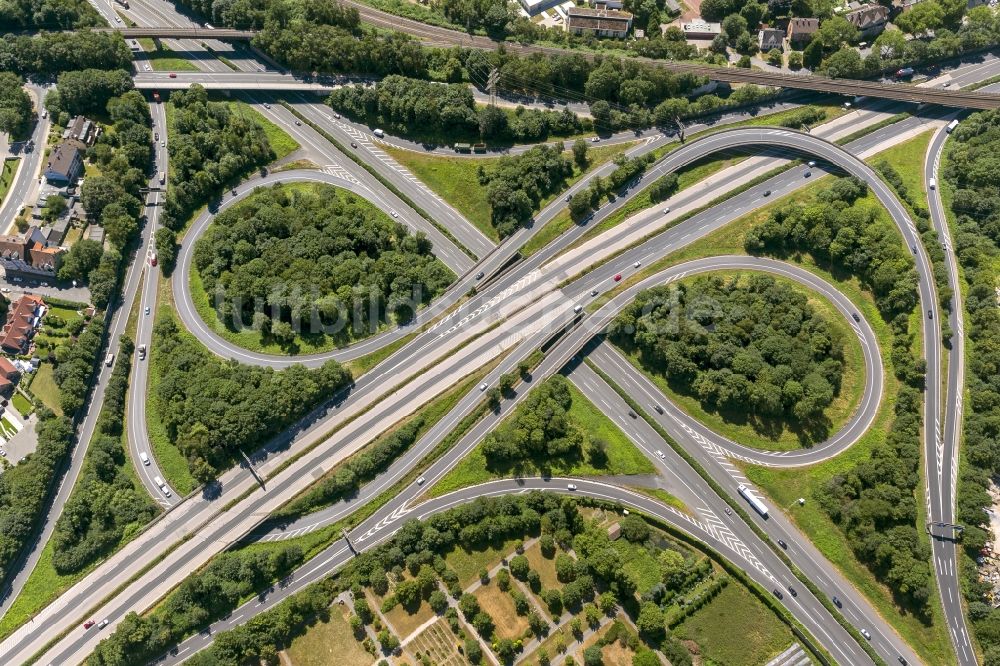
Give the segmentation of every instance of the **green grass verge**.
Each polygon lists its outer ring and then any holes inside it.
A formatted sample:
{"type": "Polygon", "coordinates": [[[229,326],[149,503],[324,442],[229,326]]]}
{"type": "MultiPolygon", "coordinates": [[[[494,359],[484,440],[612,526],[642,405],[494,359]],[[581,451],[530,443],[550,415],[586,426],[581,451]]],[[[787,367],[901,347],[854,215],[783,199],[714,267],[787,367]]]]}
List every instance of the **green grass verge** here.
{"type": "Polygon", "coordinates": [[[154,71],[171,71],[194,72],[199,71],[196,65],[189,59],[177,56],[169,47],[162,43],[157,44],[152,38],[139,38],[138,40],[145,52],[145,56],[154,71]]]}
{"type": "MultiPolygon", "coordinates": [[[[425,154],[398,148],[382,147],[385,151],[463,215],[486,236],[495,242],[499,242],[499,237],[491,222],[491,209],[486,196],[486,188],[479,183],[477,174],[480,166],[488,169],[503,158],[459,158],[434,154],[425,154]]],[[[632,142],[588,149],[590,161],[586,170],[582,170],[574,164],[574,175],[567,180],[566,187],[571,186],[587,172],[609,161],[632,146],[632,142]]],[[[555,195],[541,201],[539,208],[543,208],[555,195]]]]}
{"type": "MultiPolygon", "coordinates": [[[[150,349],[146,361],[149,365],[146,405],[147,434],[151,450],[167,484],[175,490],[179,496],[185,496],[199,485],[190,472],[186,459],[171,441],[158,410],[157,402],[151,398],[157,392],[163,365],[169,363],[170,359],[162,358],[157,354],[155,344],[150,349]]],[[[169,279],[160,281],[157,309],[155,315],[157,319],[164,318],[175,319],[172,292],[169,279]]],[[[185,336],[190,335],[178,321],[179,335],[185,336]]]]}
{"type": "MultiPolygon", "coordinates": [[[[677,405],[687,414],[707,426],[714,432],[733,441],[756,449],[788,451],[802,448],[804,444],[794,426],[794,419],[789,419],[780,433],[768,434],[758,432],[751,423],[737,421],[741,414],[723,414],[706,410],[694,393],[682,393],[672,386],[664,375],[645,366],[638,351],[622,351],[633,365],[652,381],[677,405]]],[[[775,280],[806,296],[811,306],[829,323],[834,340],[841,343],[844,353],[844,366],[841,389],[831,405],[824,411],[829,423],[828,437],[838,431],[850,418],[859,404],[865,387],[864,360],[860,342],[845,318],[828,300],[793,280],[769,274],[775,280]]],[[[749,276],[753,271],[721,271],[711,274],[726,277],[749,276]]],[[[697,277],[680,281],[690,283],[697,277]]],[[[733,248],[733,253],[741,253],[733,248]]]]}
{"type": "Polygon", "coordinates": [[[655,473],[655,468],[614,423],[599,410],[574,386],[569,385],[572,403],[568,413],[571,420],[592,439],[601,438],[607,443],[607,465],[601,468],[596,468],[583,458],[571,460],[547,459],[543,461],[528,461],[511,470],[496,471],[488,468],[481,446],[477,446],[456,466],[443,477],[428,493],[432,498],[458,489],[490,480],[514,475],[523,476],[540,475],[544,471],[540,462],[544,462],[545,470],[554,475],[581,476],[595,476],[649,474],[655,473]]]}
{"type": "Polygon", "coordinates": [[[63,413],[60,403],[60,392],[53,375],[54,369],[51,363],[45,363],[41,364],[35,373],[30,385],[30,393],[56,414],[61,416],[63,413]]]}
{"type": "Polygon", "coordinates": [[[20,160],[12,159],[5,159],[0,170],[0,205],[4,200],[12,182],[20,160]]]}
{"type": "Polygon", "coordinates": [[[733,666],[752,666],[765,663],[792,645],[796,640],[788,627],[743,586],[738,584],[729,584],[724,587],[718,595],[679,625],[674,632],[679,638],[696,642],[705,663],[733,666]],[[734,631],[734,627],[741,627],[741,631],[734,631]]]}
{"type": "Polygon", "coordinates": [[[250,115],[263,129],[268,141],[276,155],[275,159],[279,160],[300,148],[300,144],[287,133],[277,125],[269,120],[249,105],[243,102],[230,102],[230,107],[243,114],[250,115]]]}
{"type": "Polygon", "coordinates": [[[19,392],[15,392],[11,401],[16,410],[20,413],[22,417],[27,417],[33,412],[34,408],[30,401],[25,396],[19,392]]]}

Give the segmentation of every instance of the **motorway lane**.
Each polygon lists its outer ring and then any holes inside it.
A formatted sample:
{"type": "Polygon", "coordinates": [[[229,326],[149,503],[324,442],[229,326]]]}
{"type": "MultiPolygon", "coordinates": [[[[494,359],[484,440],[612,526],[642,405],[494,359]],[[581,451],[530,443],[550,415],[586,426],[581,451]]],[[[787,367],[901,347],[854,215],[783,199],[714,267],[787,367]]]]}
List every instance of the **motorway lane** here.
{"type": "MultiPolygon", "coordinates": [[[[695,269],[714,270],[752,266],[765,270],[786,267],[784,263],[767,259],[743,257],[716,257],[669,268],[627,289],[574,329],[553,348],[535,371],[529,386],[560,370],[579,350],[643,289],[677,279],[695,269]]],[[[513,399],[503,401],[500,410],[482,419],[452,448],[421,474],[427,480],[422,484],[413,482],[403,489],[385,506],[354,529],[350,538],[359,547],[366,546],[371,539],[380,538],[384,530],[395,527],[414,511],[410,507],[423,493],[466,456],[497,423],[510,413],[527,393],[526,386],[513,399]]],[[[460,419],[472,411],[481,400],[481,393],[476,388],[468,393],[444,419],[444,427],[436,426],[405,454],[404,464],[394,464],[394,473],[380,477],[377,490],[366,487],[359,494],[366,500],[391,485],[407,471],[406,467],[415,464],[441,441],[460,419]]],[[[550,334],[552,328],[534,337],[512,355],[524,358],[550,334]]],[[[345,515],[355,503],[332,507],[328,513],[330,520],[345,515]]],[[[517,359],[509,359],[504,362],[514,368],[517,359]]],[[[878,627],[877,620],[873,618],[866,626],[878,627]]],[[[690,482],[697,475],[683,475],[690,482]]],[[[566,298],[567,307],[575,301],[566,298]]],[[[886,654],[895,648],[886,646],[886,654]]],[[[293,579],[300,579],[297,572],[293,579]]],[[[564,316],[556,322],[566,320],[564,316]]]]}
{"type": "MultiPolygon", "coordinates": [[[[146,254],[140,257],[143,274],[143,286],[140,299],[135,341],[135,351],[129,389],[126,431],[130,458],[138,478],[151,497],[163,507],[169,508],[179,500],[175,491],[166,486],[170,496],[155,482],[155,478],[166,479],[149,444],[146,416],[145,412],[149,374],[149,356],[152,352],[152,330],[157,307],[156,301],[159,287],[160,269],[151,266],[146,254]],[[140,360],[139,347],[145,345],[147,351],[146,360],[140,360]],[[150,464],[143,464],[139,456],[145,453],[150,464]]],[[[158,227],[161,208],[165,198],[160,186],[157,174],[168,173],[169,160],[168,149],[155,141],[153,147],[156,168],[146,200],[146,215],[151,239],[158,227]]],[[[163,105],[154,103],[150,105],[154,131],[161,133],[161,141],[168,141],[166,129],[166,113],[163,105]]],[[[149,250],[155,250],[154,243],[149,241],[149,250]]]]}
{"type": "MultiPolygon", "coordinates": [[[[840,663],[863,664],[872,662],[843,629],[829,617],[822,606],[771,551],[759,545],[759,539],[735,516],[722,518],[725,503],[715,495],[703,499],[696,518],[645,495],[595,480],[555,478],[523,478],[494,481],[463,489],[414,506],[407,516],[423,520],[434,514],[478,498],[533,491],[554,492],[609,501],[644,513],[706,544],[747,572],[748,576],[767,590],[779,587],[786,591],[783,602],[797,619],[825,645],[833,646],[830,650],[840,663]],[[795,586],[799,596],[793,598],[786,590],[790,584],[795,586]],[[753,538],[750,548],[741,539],[745,537],[753,538]],[[569,491],[567,485],[571,482],[577,486],[577,491],[569,491]]],[[[176,649],[155,663],[170,666],[181,662],[210,644],[216,634],[241,624],[254,615],[269,609],[310,584],[327,577],[347,564],[352,556],[346,542],[338,540],[281,584],[237,609],[224,620],[213,623],[204,630],[180,644],[176,649]]],[[[657,460],[659,466],[682,482],[702,486],[696,474],[682,475],[685,463],[678,457],[671,460],[677,471],[670,470],[670,464],[657,460]]],[[[365,543],[353,545],[362,551],[379,545],[393,536],[401,523],[396,523],[365,543]]]]}
{"type": "MultiPolygon", "coordinates": [[[[753,485],[730,460],[730,456],[707,443],[691,432],[698,421],[689,417],[677,420],[669,413],[669,399],[641,373],[635,371],[621,355],[608,342],[599,342],[590,348],[587,357],[597,368],[641,405],[646,417],[651,418],[692,456],[720,487],[725,489],[730,500],[747,506],[746,512],[759,528],[768,534],[773,544],[783,541],[788,545],[784,552],[805,576],[832,600],[835,596],[841,602],[840,611],[856,628],[867,628],[873,635],[873,645],[888,662],[893,662],[902,654],[912,665],[920,662],[912,650],[871,604],[788,518],[782,510],[771,510],[766,520],[748,506],[738,492],[738,484],[753,485]],[[658,414],[655,405],[663,406],[667,414],[658,414]]],[[[595,406],[605,403],[610,395],[618,395],[612,388],[580,387],[595,406]]],[[[604,410],[609,417],[622,416],[611,410],[604,410]]]]}
{"type": "MultiPolygon", "coordinates": [[[[807,138],[809,142],[816,142],[816,140],[810,137],[802,137],[802,140],[807,140],[807,138]]],[[[760,137],[761,130],[752,130],[760,137]]],[[[827,150],[835,150],[835,147],[828,147],[827,150]]],[[[735,132],[740,132],[740,130],[735,130],[735,132]]],[[[785,134],[794,134],[792,133],[782,133],[785,134]]],[[[714,135],[715,137],[720,136],[718,135],[714,135]]],[[[742,131],[746,133],[746,130],[742,131]]],[[[694,143],[689,145],[695,145],[694,143]]]]}
{"type": "MultiPolygon", "coordinates": [[[[937,178],[941,154],[948,135],[946,128],[941,128],[931,140],[926,155],[923,174],[932,224],[944,249],[948,283],[952,291],[949,325],[952,331],[948,353],[948,374],[943,409],[944,422],[933,453],[938,466],[931,467],[932,451],[925,451],[925,473],[929,490],[926,498],[928,506],[928,520],[932,522],[955,523],[955,505],[963,414],[965,349],[964,308],[954,247],[939,190],[930,186],[930,179],[937,178]]],[[[937,529],[931,532],[932,561],[943,607],[951,629],[950,633],[960,664],[977,664],[976,655],[967,628],[958,570],[958,547],[947,530],[937,529]]]]}
{"type": "MultiPolygon", "coordinates": [[[[493,325],[491,319],[483,318],[463,330],[482,335],[476,344],[449,350],[449,341],[462,341],[464,337],[451,335],[444,342],[436,339],[413,365],[414,374],[432,365],[432,370],[396,390],[391,385],[409,370],[366,373],[351,393],[362,401],[344,402],[321,413],[323,420],[307,428],[290,430],[296,437],[294,449],[287,448],[287,440],[278,440],[271,450],[276,454],[254,463],[260,477],[268,478],[266,492],[257,492],[255,477],[242,467],[225,473],[217,486],[210,487],[205,494],[185,500],[59,598],[57,602],[38,613],[33,623],[20,627],[15,635],[0,643],[0,657],[18,664],[62,632],[70,632],[51,652],[46,661],[63,664],[80,662],[93,648],[98,635],[78,635],[76,624],[90,615],[112,618],[112,627],[129,611],[147,608],[188,575],[313,483],[315,478],[436,396],[443,387],[496,359],[504,359],[487,381],[495,382],[500,373],[514,369],[519,354],[504,355],[504,351],[520,344],[523,335],[536,339],[547,334],[537,329],[550,323],[548,319],[529,318],[531,311],[523,311],[523,304],[513,304],[516,314],[510,321],[515,334],[493,325]],[[122,581],[142,571],[135,583],[122,586],[122,581]],[[101,608],[91,608],[110,594],[112,601],[101,608]],[[387,391],[391,393],[376,408],[371,405],[387,391]],[[333,435],[329,434],[333,422],[343,424],[333,435]],[[292,451],[302,454],[285,467],[292,451]]],[[[569,318],[567,305],[554,313],[569,318]]]]}
{"type": "MultiPolygon", "coordinates": [[[[475,282],[467,277],[428,307],[420,311],[412,326],[405,329],[394,328],[339,350],[311,355],[285,356],[258,353],[245,350],[215,334],[195,311],[189,297],[178,298],[178,309],[182,322],[214,353],[243,362],[281,367],[299,363],[309,366],[320,365],[328,359],[351,360],[372,352],[409,334],[416,327],[433,320],[454,305],[475,282]]],[[[563,210],[566,197],[586,188],[595,176],[607,177],[616,167],[609,163],[593,171],[567,190],[564,197],[557,198],[538,214],[532,227],[521,229],[504,242],[500,250],[491,254],[478,265],[489,277],[502,267],[525,243],[563,210]]],[[[578,225],[520,265],[500,284],[492,285],[480,296],[462,305],[452,316],[457,317],[476,310],[492,296],[513,284],[546,260],[574,243],[588,228],[578,225]]],[[[775,157],[751,158],[741,164],[725,170],[716,176],[723,187],[730,188],[784,163],[775,157]]],[[[921,119],[911,118],[851,143],[848,149],[863,150],[920,125],[921,119]]],[[[877,122],[888,115],[880,102],[871,109],[853,112],[851,126],[858,127],[877,122]]],[[[666,135],[655,135],[625,152],[630,158],[645,153],[677,139],[666,135]]],[[[698,188],[692,186],[669,201],[675,209],[674,217],[681,213],[684,204],[702,195],[698,188]]],[[[625,204],[634,192],[597,212],[589,226],[594,226],[625,204]]],[[[322,125],[328,116],[326,108],[313,105],[306,114],[322,125]]],[[[844,131],[845,123],[836,121],[814,129],[817,134],[828,131],[835,135],[844,131]]],[[[201,222],[195,230],[186,234],[185,244],[194,242],[203,229],[201,222]]],[[[742,118],[742,114],[725,115],[716,125],[735,121],[742,118]]],[[[650,170],[647,180],[667,171],[661,166],[650,170]]],[[[175,293],[183,295],[188,285],[175,283],[175,293]]],[[[312,144],[333,149],[320,136],[312,144]]],[[[769,183],[776,193],[787,186],[778,184],[772,179],[769,183]]],[[[330,158],[345,162],[347,158],[337,153],[330,158]]],[[[231,196],[224,193],[221,205],[225,205],[231,196]]],[[[186,262],[182,248],[179,265],[186,262]]],[[[182,267],[174,276],[187,274],[182,267]]],[[[795,180],[795,187],[803,186],[802,180],[795,180]]],[[[300,130],[306,128],[290,125],[290,129],[300,130]]],[[[704,126],[694,126],[688,130],[694,131],[704,126]]],[[[240,191],[253,183],[240,185],[240,191]]],[[[725,191],[718,187],[716,193],[720,195],[725,191]]],[[[341,174],[341,169],[330,170],[341,174]]]]}
{"type": "MultiPolygon", "coordinates": [[[[732,270],[763,271],[792,279],[827,297],[847,319],[861,341],[865,359],[866,386],[859,407],[842,429],[825,442],[812,449],[790,452],[801,456],[786,456],[759,451],[723,440],[702,425],[695,422],[691,423],[692,438],[705,440],[707,447],[720,454],[728,454],[730,450],[745,451],[767,461],[761,464],[784,466],[811,464],[844,451],[866,432],[878,411],[884,384],[884,373],[875,335],[865,319],[855,323],[851,315],[855,311],[850,301],[826,281],[792,264],[754,257],[720,257],[688,262],[661,273],[661,281],[671,281],[680,277],[719,270],[720,265],[732,270]],[[721,440],[723,445],[714,443],[721,440]]],[[[267,541],[296,537],[337,521],[349,514],[357,504],[374,498],[402,478],[433,450],[455,423],[466,415],[457,413],[447,420],[442,432],[430,432],[402,455],[374,482],[367,485],[348,502],[340,502],[264,532],[254,533],[254,538],[267,541]]],[[[670,414],[684,414],[668,402],[660,402],[670,414]]],[[[587,301],[586,291],[570,298],[576,302],[587,301]]]]}
{"type": "Polygon", "coordinates": [[[481,259],[495,249],[495,245],[483,236],[470,222],[453,210],[439,206],[440,198],[427,188],[416,187],[410,178],[398,172],[381,174],[433,218],[425,219],[375,177],[344,154],[312,127],[299,121],[293,113],[282,105],[271,105],[255,98],[252,94],[244,94],[245,98],[255,104],[258,112],[283,127],[293,138],[327,163],[322,167],[326,171],[364,185],[371,193],[368,197],[387,213],[395,210],[400,216],[399,221],[424,232],[434,245],[435,253],[459,276],[470,270],[476,263],[461,247],[465,248],[481,259]],[[438,226],[445,228],[454,237],[454,241],[442,232],[438,226]]]}
{"type": "Polygon", "coordinates": [[[341,120],[332,117],[332,110],[321,104],[308,105],[296,104],[296,109],[312,122],[326,129],[346,147],[353,141],[361,145],[356,151],[366,163],[380,175],[391,182],[410,199],[419,205],[441,225],[447,228],[460,243],[480,259],[487,257],[497,245],[436,193],[402,167],[386,154],[368,156],[365,152],[373,152],[364,134],[341,120]]]}

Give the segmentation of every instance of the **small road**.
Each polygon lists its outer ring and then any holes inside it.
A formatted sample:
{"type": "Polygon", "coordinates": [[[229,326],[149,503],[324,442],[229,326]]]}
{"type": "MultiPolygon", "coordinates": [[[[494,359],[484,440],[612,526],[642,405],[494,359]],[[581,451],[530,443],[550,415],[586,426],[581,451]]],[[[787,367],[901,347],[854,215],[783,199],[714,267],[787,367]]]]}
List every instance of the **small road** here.
{"type": "MultiPolygon", "coordinates": [[[[45,156],[47,140],[50,126],[50,119],[36,115],[31,133],[27,141],[34,143],[32,152],[25,152],[26,142],[21,142],[12,147],[20,157],[18,166],[14,178],[0,207],[0,233],[7,232],[23,206],[34,203],[31,196],[34,191],[40,171],[40,167],[45,156]]],[[[42,104],[49,88],[28,83],[26,87],[30,90],[38,105],[42,104]]],[[[36,113],[41,114],[41,108],[36,108],[36,113]]]]}

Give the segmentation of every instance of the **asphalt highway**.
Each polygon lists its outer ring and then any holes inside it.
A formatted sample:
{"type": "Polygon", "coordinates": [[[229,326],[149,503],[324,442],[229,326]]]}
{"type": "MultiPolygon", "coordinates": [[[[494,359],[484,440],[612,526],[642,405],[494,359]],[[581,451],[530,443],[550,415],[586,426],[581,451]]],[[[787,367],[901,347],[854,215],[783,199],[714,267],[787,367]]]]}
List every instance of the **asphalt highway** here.
{"type": "MultiPolygon", "coordinates": [[[[421,474],[425,483],[413,482],[397,493],[390,502],[351,532],[350,539],[357,547],[368,547],[370,541],[383,539],[383,532],[396,529],[404,519],[416,516],[422,505],[414,506],[422,494],[464,458],[496,424],[510,413],[534,384],[562,368],[641,290],[702,271],[737,269],[776,271],[806,281],[811,285],[816,278],[803,270],[769,259],[736,256],[732,257],[714,257],[674,266],[627,288],[574,328],[549,352],[539,368],[532,372],[532,381],[512,399],[503,401],[501,410],[482,419],[459,442],[421,474]]],[[[395,462],[390,470],[349,502],[326,509],[326,523],[336,520],[383,492],[426,456],[481,399],[480,391],[474,390],[417,444],[395,462]]],[[[658,466],[686,470],[683,460],[655,436],[655,432],[646,425],[647,433],[636,436],[636,427],[624,429],[658,466]],[[664,453],[664,459],[658,458],[657,449],[664,453]]],[[[910,653],[862,599],[856,607],[864,627],[871,627],[877,645],[883,645],[887,656],[910,653]]],[[[723,510],[715,510],[703,516],[709,525],[721,521],[725,506],[704,483],[697,474],[684,472],[679,475],[690,486],[697,488],[694,495],[707,503],[713,498],[723,510]]],[[[746,549],[757,557],[775,556],[745,526],[738,543],[729,544],[727,557],[746,549]],[[754,543],[752,552],[745,543],[754,543]]],[[[606,404],[618,404],[617,415],[624,415],[628,409],[617,395],[609,389],[598,399],[606,404]]],[[[857,645],[840,637],[831,642],[823,639],[821,634],[813,634],[830,649],[830,644],[856,650],[857,645]]],[[[519,357],[526,355],[552,332],[547,331],[522,346],[519,357]]],[[[839,657],[843,663],[863,663],[869,659],[863,653],[839,657]]],[[[339,542],[317,557],[315,561],[325,561],[339,550],[339,542]]],[[[178,656],[182,657],[201,647],[185,644],[179,647],[178,656]]],[[[301,526],[288,534],[303,534],[320,526],[301,526]]],[[[302,579],[308,564],[291,578],[297,585],[302,579]]],[[[593,373],[588,374],[588,383],[602,383],[593,373]]],[[[562,312],[571,304],[581,302],[568,296],[562,312]]],[[[811,611],[825,617],[825,610],[818,605],[811,611]]],[[[795,581],[786,577],[781,583],[782,590],[795,581]]],[[[840,628],[827,618],[821,626],[840,628]]],[[[585,368],[576,366],[572,373],[588,373],[585,368]]],[[[796,616],[812,629],[808,617],[796,616]]],[[[237,612],[232,617],[246,618],[248,614],[237,612]]],[[[194,639],[204,645],[208,636],[194,639]]],[[[689,502],[691,495],[683,494],[683,498],[689,502]]],[[[556,320],[566,321],[564,315],[556,320]]]]}
{"type": "MultiPolygon", "coordinates": [[[[939,189],[930,187],[932,179],[937,179],[940,159],[948,133],[944,127],[936,132],[929,144],[924,166],[924,179],[932,225],[944,249],[948,283],[952,293],[948,323],[952,333],[948,348],[948,373],[943,408],[943,421],[937,429],[933,452],[926,448],[924,457],[926,465],[928,520],[933,523],[955,523],[955,506],[963,412],[964,387],[965,341],[962,294],[954,248],[939,189]]],[[[960,665],[973,665],[977,663],[965,619],[958,568],[958,548],[954,540],[954,533],[950,528],[932,527],[930,531],[933,565],[943,606],[950,625],[950,633],[960,665]]]]}
{"type": "MultiPolygon", "coordinates": [[[[783,145],[809,151],[834,163],[839,163],[869,181],[869,185],[887,206],[897,223],[904,227],[904,235],[912,229],[905,224],[908,219],[898,203],[878,177],[866,166],[839,148],[815,138],[789,131],[760,129],[730,129],[692,143],[670,154],[683,165],[686,159],[695,159],[700,150],[711,151],[743,145],[783,145]]],[[[153,578],[152,582],[144,586],[138,583],[128,586],[126,590],[133,589],[137,586],[144,588],[141,595],[128,594],[120,595],[107,611],[100,613],[114,622],[121,618],[122,610],[111,611],[115,607],[122,609],[121,604],[125,596],[128,602],[125,608],[137,609],[145,606],[138,604],[139,599],[152,599],[156,595],[157,583],[161,581],[165,584],[172,579],[162,570],[174,566],[189,571],[192,567],[182,564],[181,555],[194,558],[194,562],[203,561],[225,540],[222,534],[239,534],[252,525],[240,521],[238,507],[244,504],[258,505],[249,509],[255,523],[264,512],[254,497],[260,498],[261,493],[257,493],[235,507],[231,508],[223,522],[225,531],[208,537],[201,544],[202,548],[196,553],[190,553],[191,540],[182,545],[163,561],[139,579],[148,581],[153,578]]],[[[662,235],[656,236],[645,244],[624,253],[611,263],[588,274],[585,280],[578,281],[581,291],[589,291],[589,282],[596,280],[601,284],[608,284],[611,278],[607,271],[615,271],[637,259],[644,258],[651,249],[648,245],[661,239],[662,235]]],[[[51,654],[59,657],[55,661],[63,662],[66,656],[87,651],[88,637],[82,636],[75,640],[68,638],[61,642],[51,654]]],[[[269,482],[269,493],[271,501],[278,501],[283,493],[274,493],[273,484],[279,479],[288,479],[309,456],[305,456],[269,482]]],[[[33,634],[43,628],[48,630],[48,636],[69,628],[64,619],[58,631],[46,617],[46,622],[36,621],[33,634]]],[[[166,545],[148,544],[149,548],[142,554],[151,558],[166,545]]],[[[102,576],[95,572],[85,581],[94,581],[102,576]]],[[[29,650],[33,641],[21,644],[29,650]]],[[[82,590],[85,586],[82,581],[76,588],[82,590]]],[[[107,571],[107,564],[97,571],[107,571]]],[[[110,558],[109,563],[117,559],[117,555],[110,558]]],[[[87,598],[102,598],[99,594],[87,598]]],[[[319,451],[321,447],[317,447],[312,453],[319,451]]]]}

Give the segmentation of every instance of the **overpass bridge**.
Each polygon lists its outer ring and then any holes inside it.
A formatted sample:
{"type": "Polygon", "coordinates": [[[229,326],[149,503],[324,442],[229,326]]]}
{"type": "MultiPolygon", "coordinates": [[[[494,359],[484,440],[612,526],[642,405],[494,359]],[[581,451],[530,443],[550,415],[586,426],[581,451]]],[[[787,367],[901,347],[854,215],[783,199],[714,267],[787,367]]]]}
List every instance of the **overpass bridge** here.
{"type": "Polygon", "coordinates": [[[140,72],[133,75],[133,79],[136,89],[145,90],[171,90],[186,89],[197,83],[208,90],[246,90],[291,91],[327,93],[333,90],[335,85],[329,80],[311,81],[291,75],[274,72],[255,72],[233,71],[231,72],[176,72],[172,75],[166,72],[140,72]]]}
{"type": "Polygon", "coordinates": [[[250,40],[255,35],[254,31],[223,28],[216,29],[202,28],[155,27],[125,27],[121,28],[105,28],[100,30],[119,32],[127,39],[148,37],[149,38],[196,39],[241,40],[250,40]]]}

